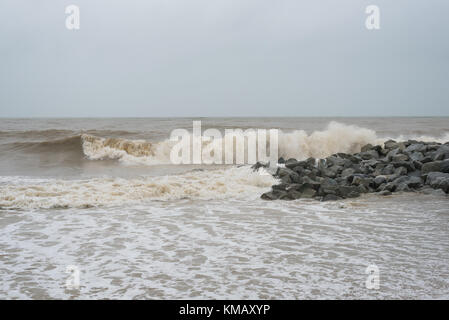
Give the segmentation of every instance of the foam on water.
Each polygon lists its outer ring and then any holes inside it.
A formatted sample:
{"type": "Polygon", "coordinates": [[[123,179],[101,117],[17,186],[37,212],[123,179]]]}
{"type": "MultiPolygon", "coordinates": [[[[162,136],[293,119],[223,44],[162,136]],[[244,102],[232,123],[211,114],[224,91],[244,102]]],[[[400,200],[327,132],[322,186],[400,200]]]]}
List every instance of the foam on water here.
{"type": "Polygon", "coordinates": [[[449,290],[449,251],[447,198],[429,196],[404,194],[383,198],[372,196],[330,203],[302,200],[298,201],[226,200],[159,202],[104,208],[36,210],[18,211],[0,210],[0,277],[0,298],[67,299],[317,299],[447,299],[449,290]],[[380,290],[366,289],[366,267],[373,264],[379,267],[380,273],[380,290]],[[67,290],[65,285],[68,275],[65,271],[68,265],[76,265],[80,271],[80,290],[67,290]]]}
{"type": "Polygon", "coordinates": [[[43,208],[103,206],[120,205],[157,200],[196,199],[255,199],[277,182],[271,175],[255,172],[247,166],[212,170],[192,171],[184,174],[152,177],[144,177],[128,179],[114,177],[94,178],[84,180],[42,179],[35,180],[26,178],[14,177],[3,177],[0,184],[0,208],[43,208]]]}
{"type": "MultiPolygon", "coordinates": [[[[154,165],[168,162],[172,141],[166,140],[171,129],[191,126],[191,119],[139,119],[3,120],[0,132],[0,164],[3,170],[0,186],[0,299],[31,299],[86,299],[296,299],[337,298],[436,299],[449,297],[449,236],[448,196],[441,196],[407,193],[390,196],[364,195],[360,198],[331,202],[303,199],[292,201],[263,201],[258,197],[276,183],[272,176],[253,172],[248,166],[212,168],[208,166],[194,172],[188,165],[177,172],[163,170],[154,165]],[[366,289],[366,269],[372,263],[380,269],[380,290],[366,289]],[[66,290],[67,265],[76,265],[80,270],[80,290],[66,290]],[[118,170],[104,173],[97,170],[110,165],[118,170]],[[114,173],[128,173],[134,169],[140,176],[114,173]],[[47,174],[42,173],[49,168],[60,168],[47,174]]],[[[447,119],[359,119],[356,126],[331,121],[325,128],[325,120],[290,119],[243,119],[239,123],[264,128],[280,127],[279,156],[303,159],[311,156],[320,158],[338,152],[357,152],[365,143],[378,144],[388,139],[403,140],[410,139],[443,142],[449,141],[447,119]]],[[[212,119],[209,127],[227,128],[234,120],[212,119]]]]}

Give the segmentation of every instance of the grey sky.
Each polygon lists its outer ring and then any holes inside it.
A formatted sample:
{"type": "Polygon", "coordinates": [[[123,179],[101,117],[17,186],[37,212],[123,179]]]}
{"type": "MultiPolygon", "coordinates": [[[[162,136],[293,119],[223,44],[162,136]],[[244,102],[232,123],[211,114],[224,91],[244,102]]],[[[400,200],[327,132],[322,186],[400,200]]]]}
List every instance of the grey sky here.
{"type": "Polygon", "coordinates": [[[0,8],[0,117],[40,117],[93,116],[99,117],[172,116],[340,116],[449,115],[449,1],[445,0],[223,0],[25,0],[1,0],[0,8]],[[65,28],[65,7],[70,4],[79,5],[81,13],[81,30],[71,32],[65,28]],[[371,4],[380,6],[380,30],[370,31],[365,28],[365,7],[371,4]]]}

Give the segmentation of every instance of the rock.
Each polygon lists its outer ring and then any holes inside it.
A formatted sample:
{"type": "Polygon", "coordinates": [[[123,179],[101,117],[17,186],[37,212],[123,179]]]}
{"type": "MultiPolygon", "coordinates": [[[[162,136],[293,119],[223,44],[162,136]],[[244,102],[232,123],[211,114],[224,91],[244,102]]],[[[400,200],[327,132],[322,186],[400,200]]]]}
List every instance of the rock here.
{"type": "MultiPolygon", "coordinates": [[[[305,169],[304,167],[297,165],[299,166],[294,166],[296,167],[292,168],[292,170],[300,175],[300,176],[305,175],[308,173],[304,171],[308,169],[305,169]]],[[[310,173],[310,170],[309,171],[310,173]]]]}
{"type": "Polygon", "coordinates": [[[393,157],[399,154],[400,154],[400,152],[399,148],[396,148],[388,152],[386,156],[386,160],[389,162],[391,162],[393,157]]]}
{"type": "Polygon", "coordinates": [[[291,158],[286,161],[285,162],[285,167],[289,169],[291,169],[299,165],[299,162],[295,159],[291,158]]]}
{"type": "Polygon", "coordinates": [[[447,160],[442,161],[438,161],[428,162],[423,164],[421,170],[423,174],[425,174],[431,172],[442,172],[449,173],[449,159],[447,160]]]}
{"type": "Polygon", "coordinates": [[[295,190],[290,190],[288,193],[288,195],[289,199],[294,200],[300,199],[301,197],[301,193],[295,190]]]}
{"type": "Polygon", "coordinates": [[[354,178],[352,180],[352,184],[357,186],[362,185],[366,187],[367,187],[372,183],[372,179],[358,175],[359,176],[354,176],[354,178]]]}
{"type": "Polygon", "coordinates": [[[423,159],[419,161],[424,164],[424,163],[433,162],[433,157],[429,155],[425,155],[423,159]]]}
{"type": "Polygon", "coordinates": [[[322,177],[324,177],[335,178],[340,170],[340,173],[342,168],[337,166],[332,166],[334,167],[326,168],[322,169],[320,172],[322,177]]]}
{"type": "Polygon", "coordinates": [[[429,194],[437,196],[445,196],[446,194],[443,190],[439,189],[435,189],[428,187],[426,187],[422,189],[421,192],[425,194],[429,194]]]}
{"type": "Polygon", "coordinates": [[[387,196],[392,194],[392,192],[388,190],[382,190],[384,191],[380,191],[378,194],[383,196],[387,196]]]}
{"type": "Polygon", "coordinates": [[[388,164],[382,171],[382,174],[385,175],[390,175],[394,173],[395,168],[392,164],[388,164]]]}
{"type": "Polygon", "coordinates": [[[403,183],[401,184],[400,184],[396,187],[395,192],[409,192],[413,190],[407,185],[408,184],[403,183]]]}
{"type": "Polygon", "coordinates": [[[331,201],[342,200],[342,198],[338,196],[337,196],[334,194],[328,194],[321,200],[324,201],[331,201]]]}
{"type": "Polygon", "coordinates": [[[282,184],[274,185],[273,184],[272,189],[275,190],[280,190],[285,191],[290,185],[286,183],[280,183],[282,184]]]}
{"type": "Polygon", "coordinates": [[[400,185],[404,185],[408,187],[409,188],[418,188],[422,186],[422,181],[419,177],[401,176],[393,181],[393,182],[396,186],[397,191],[401,191],[402,190],[398,190],[400,186],[400,185]]]}
{"type": "Polygon", "coordinates": [[[404,151],[408,153],[419,152],[419,153],[426,152],[427,148],[427,146],[421,143],[413,143],[415,144],[410,144],[404,151]]]}
{"type": "Polygon", "coordinates": [[[384,148],[387,149],[392,149],[397,148],[398,145],[396,141],[392,140],[389,140],[384,143],[384,148]]]}
{"type": "Polygon", "coordinates": [[[335,166],[339,166],[344,167],[348,165],[349,162],[349,166],[352,164],[350,160],[334,156],[331,156],[326,158],[326,165],[329,167],[335,166]]]}
{"type": "Polygon", "coordinates": [[[370,144],[368,144],[361,147],[361,152],[365,152],[370,150],[374,147],[370,144]]]}
{"type": "Polygon", "coordinates": [[[442,162],[440,166],[440,168],[441,172],[445,173],[449,173],[449,159],[447,160],[442,161],[442,162]]]}
{"type": "Polygon", "coordinates": [[[419,179],[422,175],[421,170],[417,170],[419,169],[416,170],[408,173],[409,178],[410,177],[419,177],[419,179]]]}
{"type": "Polygon", "coordinates": [[[397,142],[393,140],[388,140],[388,141],[384,143],[385,150],[386,149],[392,150],[397,148],[401,151],[404,151],[406,148],[405,144],[402,142],[397,142]]]}
{"type": "Polygon", "coordinates": [[[362,159],[365,160],[374,159],[378,159],[379,157],[379,155],[377,151],[373,150],[368,150],[370,151],[362,152],[359,154],[362,159]]]}
{"type": "Polygon", "coordinates": [[[421,187],[423,185],[422,181],[419,177],[411,176],[407,182],[406,182],[409,187],[415,189],[421,187]]]}
{"type": "Polygon", "coordinates": [[[374,178],[373,182],[376,187],[378,187],[387,182],[387,180],[385,176],[381,175],[379,175],[374,178]]]}
{"type": "Polygon", "coordinates": [[[392,156],[391,160],[395,162],[404,162],[410,159],[409,158],[407,155],[403,154],[397,154],[392,156]]]}
{"type": "Polygon", "coordinates": [[[441,189],[445,192],[448,193],[449,189],[449,173],[433,172],[428,173],[426,179],[426,184],[430,185],[432,188],[437,189],[441,189]]]}
{"type": "Polygon", "coordinates": [[[279,190],[272,190],[274,191],[267,192],[261,195],[261,198],[265,200],[272,200],[283,199],[288,196],[287,192],[279,190]]]}
{"type": "Polygon", "coordinates": [[[424,159],[424,157],[423,153],[417,151],[412,153],[411,152],[410,159],[413,161],[420,161],[424,159]]]}
{"type": "Polygon", "coordinates": [[[337,195],[342,197],[343,198],[352,198],[360,196],[360,193],[359,188],[358,188],[354,186],[341,186],[337,188],[337,195]]]}
{"type": "Polygon", "coordinates": [[[285,163],[285,159],[282,157],[281,156],[278,160],[279,165],[280,164],[284,164],[285,163]]]}
{"type": "Polygon", "coordinates": [[[351,168],[346,168],[348,169],[344,169],[341,173],[341,176],[344,177],[346,177],[352,175],[356,172],[355,169],[351,168]]]}
{"type": "Polygon", "coordinates": [[[445,145],[439,147],[436,152],[433,158],[434,161],[449,159],[449,146],[445,145]]]}
{"type": "Polygon", "coordinates": [[[407,171],[408,172],[406,168],[404,167],[399,167],[395,169],[394,174],[399,176],[403,175],[407,175],[407,171]]]}
{"type": "Polygon", "coordinates": [[[336,194],[336,191],[339,186],[337,182],[334,180],[330,178],[325,178],[321,183],[319,190],[319,195],[334,194],[336,194]]]}
{"type": "Polygon", "coordinates": [[[251,168],[256,171],[257,170],[262,167],[264,168],[268,168],[269,167],[269,163],[259,162],[260,161],[256,162],[253,166],[252,164],[251,168]]]}
{"type": "Polygon", "coordinates": [[[275,175],[280,178],[286,183],[293,182],[291,178],[290,180],[290,177],[298,177],[299,179],[299,175],[294,171],[288,168],[279,167],[275,175]],[[283,179],[286,177],[288,179],[283,179]]]}
{"type": "Polygon", "coordinates": [[[382,190],[382,191],[387,190],[393,192],[396,190],[397,185],[393,182],[390,182],[386,184],[382,190]]]}
{"type": "Polygon", "coordinates": [[[298,192],[300,192],[301,196],[299,197],[304,198],[312,198],[316,196],[317,194],[316,190],[313,189],[313,188],[303,185],[304,186],[299,189],[298,188],[298,192]]]}
{"type": "Polygon", "coordinates": [[[399,176],[395,174],[390,174],[392,175],[387,175],[385,176],[387,180],[387,184],[389,182],[391,182],[399,178],[401,176],[399,176]]]}
{"type": "Polygon", "coordinates": [[[412,162],[404,161],[396,162],[394,161],[390,163],[396,168],[400,167],[404,167],[406,168],[408,172],[414,171],[416,169],[413,164],[412,162]]]}
{"type": "Polygon", "coordinates": [[[423,164],[421,163],[423,162],[417,161],[413,161],[413,163],[414,167],[418,170],[421,170],[423,164]]]}

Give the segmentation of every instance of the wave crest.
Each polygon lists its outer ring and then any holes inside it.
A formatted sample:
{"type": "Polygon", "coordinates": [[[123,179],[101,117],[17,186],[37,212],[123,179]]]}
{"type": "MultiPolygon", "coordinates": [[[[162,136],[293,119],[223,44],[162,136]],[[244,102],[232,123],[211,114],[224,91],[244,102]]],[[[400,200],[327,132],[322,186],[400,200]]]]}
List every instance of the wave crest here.
{"type": "MultiPolygon", "coordinates": [[[[107,159],[117,160],[124,164],[131,165],[147,165],[170,164],[170,153],[176,142],[169,140],[154,142],[143,140],[134,140],[122,138],[110,137],[105,138],[85,133],[80,135],[67,137],[62,139],[39,142],[17,142],[1,146],[8,151],[21,151],[40,152],[48,154],[57,153],[65,153],[70,159],[109,160],[107,159]]],[[[278,148],[278,155],[287,158],[305,159],[309,157],[322,158],[339,152],[350,153],[358,153],[364,144],[383,144],[384,140],[393,139],[399,141],[410,139],[421,141],[445,142],[449,140],[449,133],[441,138],[426,136],[410,136],[388,137],[379,138],[374,130],[335,122],[330,122],[324,130],[315,131],[309,134],[303,130],[297,130],[290,132],[279,131],[278,148]]],[[[234,146],[224,145],[225,137],[221,139],[203,143],[203,147],[210,143],[221,145],[224,153],[233,152],[234,146]]],[[[245,154],[248,152],[245,144],[245,154]]]]}

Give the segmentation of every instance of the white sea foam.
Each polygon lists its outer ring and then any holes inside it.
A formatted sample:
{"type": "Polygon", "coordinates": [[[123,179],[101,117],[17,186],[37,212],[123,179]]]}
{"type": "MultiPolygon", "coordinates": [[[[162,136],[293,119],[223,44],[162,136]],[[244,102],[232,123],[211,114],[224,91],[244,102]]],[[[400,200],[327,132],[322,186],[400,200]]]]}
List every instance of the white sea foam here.
{"type": "Polygon", "coordinates": [[[154,200],[174,200],[186,198],[198,200],[221,199],[258,199],[262,193],[268,190],[277,181],[270,175],[262,175],[246,166],[214,170],[192,171],[185,174],[154,177],[143,177],[130,179],[116,178],[95,178],[83,180],[40,179],[36,181],[29,179],[22,179],[18,177],[3,177],[0,187],[0,207],[7,208],[44,208],[67,207],[82,207],[120,205],[128,203],[136,203],[154,200]]]}

